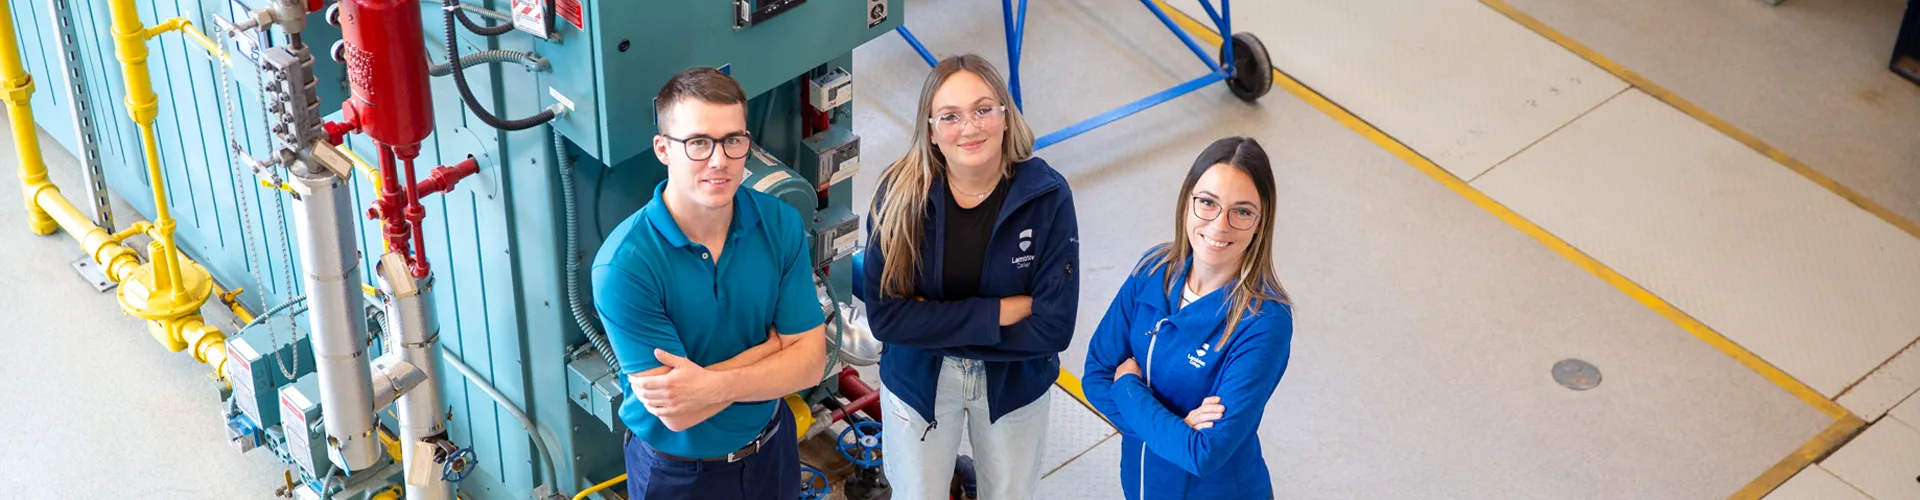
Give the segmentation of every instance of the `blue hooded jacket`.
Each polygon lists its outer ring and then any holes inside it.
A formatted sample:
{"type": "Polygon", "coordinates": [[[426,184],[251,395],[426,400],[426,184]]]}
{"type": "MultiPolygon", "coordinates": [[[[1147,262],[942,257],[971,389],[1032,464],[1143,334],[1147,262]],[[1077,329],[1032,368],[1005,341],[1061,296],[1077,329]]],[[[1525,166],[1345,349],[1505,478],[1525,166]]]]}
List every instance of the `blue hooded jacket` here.
{"type": "MultiPolygon", "coordinates": [[[[1292,334],[1291,305],[1274,302],[1259,303],[1258,313],[1244,316],[1226,345],[1219,345],[1229,313],[1227,298],[1235,284],[1229,284],[1177,310],[1179,291],[1168,294],[1164,285],[1169,265],[1135,272],[1123,285],[1091,339],[1083,383],[1086,399],[1118,428],[1123,435],[1121,476],[1126,499],[1266,499],[1273,495],[1257,434],[1267,401],[1287,368],[1292,334]],[[1219,396],[1226,413],[1208,429],[1194,430],[1184,423],[1185,416],[1210,396],[1219,396]],[[1136,360],[1146,378],[1131,374],[1114,381],[1115,368],[1129,358],[1136,360]]],[[[1175,283],[1185,282],[1185,271],[1175,283]]]]}
{"type": "MultiPolygon", "coordinates": [[[[990,422],[1033,402],[1046,393],[1059,374],[1058,353],[1068,348],[1075,330],[1079,290],[1077,221],[1067,180],[1038,157],[1016,163],[1010,188],[986,245],[977,297],[945,297],[943,282],[945,200],[950,196],[943,179],[935,179],[930,186],[921,242],[921,263],[915,285],[915,297],[885,297],[880,288],[885,258],[874,235],[875,221],[871,213],[866,220],[869,238],[854,292],[865,303],[874,336],[884,344],[879,370],[885,388],[930,420],[943,356],[985,361],[990,422]],[[1032,297],[1032,316],[1008,327],[999,326],[999,298],[1022,295],[1032,297]]],[[[875,200],[884,200],[884,185],[875,200]]]]}

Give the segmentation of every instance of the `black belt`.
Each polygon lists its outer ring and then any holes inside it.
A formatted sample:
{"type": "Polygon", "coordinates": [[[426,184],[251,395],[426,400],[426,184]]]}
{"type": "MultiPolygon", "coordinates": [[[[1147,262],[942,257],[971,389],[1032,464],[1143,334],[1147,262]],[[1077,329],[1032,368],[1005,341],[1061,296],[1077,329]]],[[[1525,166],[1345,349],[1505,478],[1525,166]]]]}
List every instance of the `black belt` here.
{"type": "MultiPolygon", "coordinates": [[[[688,458],[669,454],[653,448],[654,453],[664,458],[682,462],[722,462],[731,463],[739,461],[758,452],[765,447],[780,430],[780,423],[779,412],[776,410],[774,417],[755,439],[741,448],[723,456],[710,458],[688,458]]],[[[628,436],[632,436],[631,431],[628,436]]]]}

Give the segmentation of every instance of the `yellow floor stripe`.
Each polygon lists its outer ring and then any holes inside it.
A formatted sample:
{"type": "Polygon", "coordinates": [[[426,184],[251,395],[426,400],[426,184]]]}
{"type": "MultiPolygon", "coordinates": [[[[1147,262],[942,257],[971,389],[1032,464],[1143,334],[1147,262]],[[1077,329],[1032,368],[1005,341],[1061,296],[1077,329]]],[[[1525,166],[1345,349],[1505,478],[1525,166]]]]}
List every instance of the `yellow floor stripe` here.
{"type": "MultiPolygon", "coordinates": [[[[1867,425],[1859,417],[1610,268],[1529,221],[1340,106],[1276,69],[1275,84],[1526,234],[1605,281],[1835,420],[1832,425],[1733,495],[1732,499],[1760,499],[1810,464],[1831,453],[1867,425]]],[[[1920,237],[1920,227],[1891,212],[1687,102],[1511,8],[1499,0],[1481,0],[1491,6],[1635,85],[1810,179],[1916,237],[1920,237]]],[[[1217,33],[1160,0],[1155,0],[1182,28],[1216,47],[1222,40],[1217,33]]]]}
{"type": "Polygon", "coordinates": [[[1792,454],[1784,458],[1764,473],[1737,492],[1730,498],[1736,500],[1760,500],[1808,466],[1822,459],[1853,437],[1867,426],[1866,422],[1856,416],[1850,414],[1836,420],[1830,427],[1804,444],[1792,454]]]}
{"type": "MultiPolygon", "coordinates": [[[[1516,213],[1388,135],[1276,68],[1273,83],[1390,153],[1423,172],[1485,210],[1653,310],[1836,421],[1733,495],[1732,499],[1759,500],[1800,471],[1829,454],[1866,427],[1866,421],[1637,284],[1516,213]]],[[[1655,96],[1802,175],[1916,237],[1920,237],[1920,226],[1903,218],[1686,101],[1522,14],[1499,0],[1481,1],[1655,96]]],[[[1154,0],[1184,31],[1217,48],[1222,40],[1218,33],[1159,0],[1154,0]]],[[[1063,369],[1057,384],[1089,408],[1077,378],[1063,369]]]]}
{"type": "MultiPolygon", "coordinates": [[[[1085,397],[1080,379],[1069,371],[1063,368],[1060,372],[1060,374],[1056,381],[1056,385],[1067,392],[1090,411],[1104,420],[1107,418],[1091,405],[1091,403],[1085,397]]],[[[1112,421],[1107,421],[1110,425],[1112,421]]]]}
{"type": "Polygon", "coordinates": [[[1624,67],[1501,0],[1480,0],[1487,6],[1622,79],[1636,87],[1784,166],[1914,237],[1920,238],[1920,224],[1905,218],[1788,155],[1646,78],[1624,67]]]}
{"type": "MultiPolygon", "coordinates": [[[[1832,418],[1839,418],[1851,414],[1836,403],[1750,352],[1607,266],[1529,221],[1380,130],[1289,76],[1276,69],[1274,83],[1303,101],[1438,181],[1487,211],[1650,308],[1832,418]]],[[[1217,46],[1222,39],[1208,27],[1161,3],[1175,22],[1210,45],[1217,46]]]]}
{"type": "MultiPolygon", "coordinates": [[[[1577,41],[1501,0],[1480,0],[1483,4],[1660,100],[1785,167],[1914,237],[1920,238],[1920,225],[1897,214],[1728,122],[1577,41]]],[[[1836,420],[1827,430],[1816,436],[1736,493],[1732,498],[1759,500],[1808,466],[1831,453],[1867,426],[1866,422],[1827,399],[1814,394],[1821,402],[1808,401],[1836,420]]],[[[1800,396],[1793,386],[1787,388],[1800,396]]]]}

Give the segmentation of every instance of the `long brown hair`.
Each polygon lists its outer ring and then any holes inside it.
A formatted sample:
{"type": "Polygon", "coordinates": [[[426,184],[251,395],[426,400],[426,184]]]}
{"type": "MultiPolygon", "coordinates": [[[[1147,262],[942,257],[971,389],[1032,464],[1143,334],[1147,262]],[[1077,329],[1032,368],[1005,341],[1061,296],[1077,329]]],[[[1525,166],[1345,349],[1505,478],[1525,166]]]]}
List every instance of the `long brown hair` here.
{"type": "Polygon", "coordinates": [[[1255,233],[1240,261],[1238,277],[1227,299],[1230,312],[1226,329],[1217,345],[1224,347],[1244,316],[1258,313],[1261,304],[1267,301],[1293,305],[1274,270],[1272,249],[1273,241],[1275,182],[1267,154],[1255,140],[1245,137],[1228,137],[1216,141],[1206,148],[1193,163],[1180,190],[1181,194],[1176,206],[1174,239],[1153,249],[1135,272],[1167,268],[1163,292],[1170,296],[1180,286],[1179,278],[1188,268],[1192,251],[1187,229],[1187,221],[1193,190],[1199,179],[1215,165],[1226,165],[1246,174],[1253,180],[1260,202],[1262,212],[1254,228],[1255,233]]]}
{"type": "Polygon", "coordinates": [[[980,56],[969,54],[949,57],[938,63],[926,79],[919,98],[916,124],[907,154],[884,169],[880,180],[881,194],[874,199],[871,211],[876,217],[875,233],[885,265],[882,274],[880,292],[888,297],[911,297],[922,260],[919,246],[924,232],[923,219],[932,182],[946,174],[946,160],[931,139],[931,100],[940,87],[953,75],[963,72],[975,74],[987,83],[1000,103],[1006,106],[1006,123],[1002,148],[1002,169],[1010,169],[1013,163],[1027,160],[1033,156],[1035,136],[1012,100],[1006,84],[992,64],[980,56]]]}

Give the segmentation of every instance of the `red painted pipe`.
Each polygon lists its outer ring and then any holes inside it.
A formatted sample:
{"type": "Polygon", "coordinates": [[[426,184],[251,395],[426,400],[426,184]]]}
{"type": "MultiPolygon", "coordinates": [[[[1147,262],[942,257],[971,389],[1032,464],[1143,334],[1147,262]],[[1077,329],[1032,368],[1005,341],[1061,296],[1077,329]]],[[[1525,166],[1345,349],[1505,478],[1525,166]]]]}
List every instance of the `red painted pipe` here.
{"type": "Polygon", "coordinates": [[[349,120],[337,122],[330,121],[322,124],[322,128],[327,135],[327,139],[331,145],[338,146],[343,143],[346,135],[357,131],[358,127],[349,116],[349,120]]]}
{"type": "Polygon", "coordinates": [[[411,259],[410,237],[413,232],[412,224],[405,218],[406,197],[399,179],[399,170],[395,163],[395,155],[392,147],[380,143],[379,149],[381,172],[383,179],[382,192],[369,211],[369,217],[380,219],[383,223],[383,234],[387,241],[389,249],[411,259]]]}
{"type": "Polygon", "coordinates": [[[438,193],[450,193],[459,181],[478,172],[477,160],[469,156],[468,158],[454,165],[438,167],[431,171],[429,177],[418,182],[415,187],[418,194],[422,196],[438,193]]]}
{"type": "Polygon", "coordinates": [[[411,223],[415,254],[408,262],[411,273],[415,279],[424,279],[429,273],[429,267],[425,254],[423,223],[424,217],[424,208],[419,201],[421,187],[414,168],[414,157],[418,154],[415,150],[416,155],[403,155],[404,174],[409,183],[404,217],[411,223]]]}
{"type": "Polygon", "coordinates": [[[833,413],[832,420],[836,421],[845,418],[845,412],[852,411],[858,411],[865,414],[877,422],[882,420],[882,414],[879,410],[880,393],[860,379],[857,371],[851,367],[845,367],[839,375],[840,394],[853,401],[841,410],[833,413]]]}

